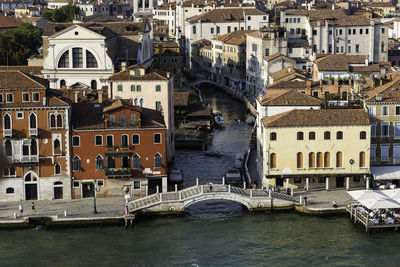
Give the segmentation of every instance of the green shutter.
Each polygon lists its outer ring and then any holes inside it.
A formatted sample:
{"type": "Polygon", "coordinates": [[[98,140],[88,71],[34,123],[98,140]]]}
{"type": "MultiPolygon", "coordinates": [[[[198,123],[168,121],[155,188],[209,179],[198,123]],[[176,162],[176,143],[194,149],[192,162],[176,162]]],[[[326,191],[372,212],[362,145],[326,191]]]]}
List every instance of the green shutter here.
{"type": "Polygon", "coordinates": [[[122,85],[118,85],[117,90],[119,91],[123,91],[123,89],[122,85]]]}
{"type": "Polygon", "coordinates": [[[156,85],[156,92],[160,92],[161,90],[161,86],[160,85],[156,85]]]}
{"type": "Polygon", "coordinates": [[[131,85],[131,91],[135,91],[135,85],[131,85]]]}
{"type": "Polygon", "coordinates": [[[141,92],[141,85],[137,85],[136,87],[136,91],[139,92],[141,92]]]}

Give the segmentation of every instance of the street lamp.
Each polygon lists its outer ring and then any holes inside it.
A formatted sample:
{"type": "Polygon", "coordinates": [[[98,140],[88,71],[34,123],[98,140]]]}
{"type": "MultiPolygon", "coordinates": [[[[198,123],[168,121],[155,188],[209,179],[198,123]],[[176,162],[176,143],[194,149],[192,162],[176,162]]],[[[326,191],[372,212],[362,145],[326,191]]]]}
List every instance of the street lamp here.
{"type": "MultiPolygon", "coordinates": [[[[93,214],[97,214],[96,196],[96,192],[100,191],[100,187],[99,190],[97,190],[96,185],[97,181],[95,178],[94,182],[93,187],[94,185],[93,192],[94,192],[93,199],[93,214]]],[[[89,183],[88,185],[88,189],[90,192],[91,188],[91,186],[89,183]]]]}

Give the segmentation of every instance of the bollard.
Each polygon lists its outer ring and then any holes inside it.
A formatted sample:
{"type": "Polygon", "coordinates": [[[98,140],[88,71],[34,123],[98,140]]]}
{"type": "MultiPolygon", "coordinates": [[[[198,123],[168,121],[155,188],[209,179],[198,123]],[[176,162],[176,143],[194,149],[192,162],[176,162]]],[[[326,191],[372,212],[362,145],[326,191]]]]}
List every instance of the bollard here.
{"type": "Polygon", "coordinates": [[[160,193],[160,202],[164,201],[163,200],[162,195],[164,194],[160,193]]]}
{"type": "Polygon", "coordinates": [[[200,185],[199,184],[199,178],[196,178],[196,186],[200,185]]]}
{"type": "Polygon", "coordinates": [[[18,218],[17,217],[17,213],[14,213],[14,219],[18,218]]]}
{"type": "Polygon", "coordinates": [[[271,188],[270,190],[269,188],[268,193],[269,198],[271,198],[272,192],[271,188]]]}
{"type": "Polygon", "coordinates": [[[254,197],[253,196],[253,189],[250,189],[250,198],[254,197]]]}
{"type": "Polygon", "coordinates": [[[201,194],[204,194],[204,186],[202,184],[201,189],[201,194]]]}
{"type": "Polygon", "coordinates": [[[228,192],[231,193],[231,185],[229,183],[228,188],[228,192]]]}
{"type": "Polygon", "coordinates": [[[225,185],[225,177],[223,175],[222,180],[222,185],[225,185]]]}
{"type": "Polygon", "coordinates": [[[302,204],[303,200],[303,196],[301,194],[300,196],[300,204],[302,204]]]}
{"type": "Polygon", "coordinates": [[[246,189],[246,182],[243,182],[243,188],[246,189]]]}
{"type": "Polygon", "coordinates": [[[64,210],[64,217],[67,217],[67,210],[64,210]]]}
{"type": "Polygon", "coordinates": [[[182,200],[182,192],[179,192],[179,200],[182,200]]]}
{"type": "Polygon", "coordinates": [[[294,188],[291,188],[291,196],[295,195],[294,194],[294,188]]]}
{"type": "Polygon", "coordinates": [[[179,185],[175,184],[175,192],[179,191],[178,190],[178,186],[179,185]]]}
{"type": "Polygon", "coordinates": [[[159,191],[159,186],[157,184],[156,188],[156,192],[158,195],[159,191]]]}

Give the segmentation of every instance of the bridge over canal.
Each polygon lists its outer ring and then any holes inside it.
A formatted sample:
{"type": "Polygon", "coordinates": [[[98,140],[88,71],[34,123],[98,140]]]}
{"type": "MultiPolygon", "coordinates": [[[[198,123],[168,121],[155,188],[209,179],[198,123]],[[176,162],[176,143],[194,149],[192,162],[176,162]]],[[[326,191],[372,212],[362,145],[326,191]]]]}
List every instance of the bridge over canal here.
{"type": "Polygon", "coordinates": [[[214,184],[212,191],[210,191],[207,185],[196,185],[179,191],[159,193],[154,194],[128,202],[128,211],[130,215],[138,213],[181,213],[188,207],[192,205],[203,201],[224,200],[237,202],[245,206],[250,211],[269,210],[290,207],[299,202],[293,196],[264,190],[262,189],[245,189],[229,185],[219,184],[214,184]]]}

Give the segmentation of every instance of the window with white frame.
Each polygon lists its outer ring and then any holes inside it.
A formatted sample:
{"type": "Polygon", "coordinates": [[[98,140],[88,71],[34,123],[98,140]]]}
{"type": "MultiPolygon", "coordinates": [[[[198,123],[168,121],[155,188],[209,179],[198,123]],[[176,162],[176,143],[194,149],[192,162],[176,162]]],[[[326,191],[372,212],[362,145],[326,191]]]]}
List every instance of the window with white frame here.
{"type": "Polygon", "coordinates": [[[381,145],[381,160],[383,161],[387,161],[389,157],[389,146],[387,145],[381,145]]]}
{"type": "Polygon", "coordinates": [[[25,102],[29,102],[30,96],[30,94],[28,93],[23,93],[22,96],[22,101],[25,102]]]}
{"type": "Polygon", "coordinates": [[[376,116],[376,106],[372,106],[368,107],[368,115],[371,116],[376,116]]]}
{"type": "Polygon", "coordinates": [[[376,156],[376,148],[375,146],[371,146],[370,149],[370,160],[373,161],[375,160],[376,156]]]}
{"type": "Polygon", "coordinates": [[[161,154],[157,152],[155,156],[154,157],[154,168],[156,169],[158,168],[162,168],[162,156],[161,154]]]}
{"type": "Polygon", "coordinates": [[[381,136],[389,136],[389,124],[387,123],[381,123],[381,136]]]}
{"type": "Polygon", "coordinates": [[[104,160],[102,156],[101,155],[97,155],[96,160],[96,171],[102,171],[104,168],[104,160]]]}
{"type": "Polygon", "coordinates": [[[80,181],[78,180],[74,180],[73,183],[73,188],[79,188],[80,186],[80,181]]]}
{"type": "Polygon", "coordinates": [[[398,159],[400,159],[400,146],[398,145],[396,146],[394,146],[393,149],[393,158],[398,159]]]}
{"type": "Polygon", "coordinates": [[[161,144],[161,133],[155,133],[154,136],[154,144],[161,144]]]}
{"type": "Polygon", "coordinates": [[[60,175],[61,173],[61,165],[59,163],[55,163],[54,168],[54,174],[56,175],[60,175]]]}
{"type": "Polygon", "coordinates": [[[106,138],[106,146],[109,147],[113,147],[114,145],[114,140],[113,135],[107,135],[106,138]]]}
{"type": "Polygon", "coordinates": [[[140,189],[141,184],[140,181],[141,180],[134,180],[133,185],[133,189],[140,189]]]}
{"type": "Polygon", "coordinates": [[[396,106],[395,109],[395,114],[396,116],[400,116],[400,106],[396,106]]]}
{"type": "Polygon", "coordinates": [[[396,122],[395,124],[394,122],[394,136],[397,140],[398,139],[400,138],[400,122],[396,122]]]}
{"type": "Polygon", "coordinates": [[[375,137],[376,135],[376,124],[371,124],[371,137],[375,137]]]}
{"type": "Polygon", "coordinates": [[[24,119],[24,112],[16,112],[16,119],[24,119]]]}
{"type": "Polygon", "coordinates": [[[140,144],[140,135],[138,134],[133,134],[132,137],[132,143],[133,145],[137,145],[140,144]]]}
{"type": "Polygon", "coordinates": [[[3,94],[0,94],[0,103],[3,103],[4,102],[3,98],[3,94]]]}
{"type": "Polygon", "coordinates": [[[35,102],[39,102],[40,100],[40,93],[36,92],[35,91],[32,95],[32,101],[35,102]]]}
{"type": "Polygon", "coordinates": [[[98,146],[102,146],[103,144],[103,136],[101,135],[96,135],[95,138],[95,145],[98,146]]]}
{"type": "Polygon", "coordinates": [[[73,171],[81,171],[81,158],[80,160],[79,156],[75,156],[73,159],[73,171]]]}
{"type": "Polygon", "coordinates": [[[14,97],[13,99],[14,94],[12,93],[7,93],[6,96],[6,103],[13,103],[13,101],[14,97]]]}
{"type": "Polygon", "coordinates": [[[387,106],[382,106],[382,111],[381,115],[384,116],[388,116],[389,114],[389,107],[387,106]]]}
{"type": "Polygon", "coordinates": [[[133,159],[133,169],[139,169],[141,168],[140,163],[140,156],[137,154],[136,154],[132,157],[133,159]]]}
{"type": "Polygon", "coordinates": [[[72,139],[72,146],[79,147],[80,145],[80,136],[73,136],[72,139]]]}
{"type": "Polygon", "coordinates": [[[104,186],[104,180],[103,179],[99,179],[98,181],[97,179],[97,186],[100,187],[104,186]]]}

